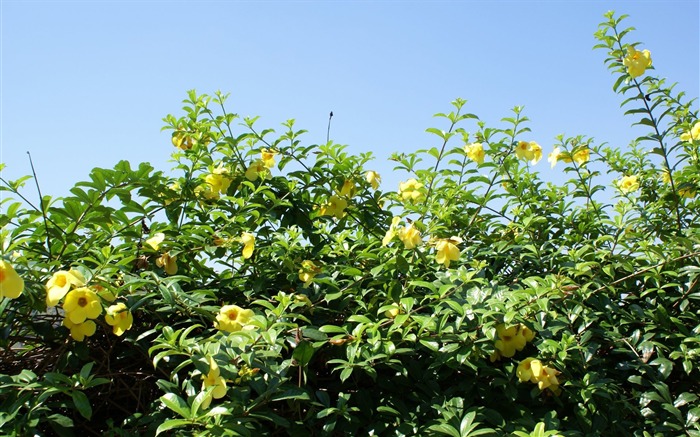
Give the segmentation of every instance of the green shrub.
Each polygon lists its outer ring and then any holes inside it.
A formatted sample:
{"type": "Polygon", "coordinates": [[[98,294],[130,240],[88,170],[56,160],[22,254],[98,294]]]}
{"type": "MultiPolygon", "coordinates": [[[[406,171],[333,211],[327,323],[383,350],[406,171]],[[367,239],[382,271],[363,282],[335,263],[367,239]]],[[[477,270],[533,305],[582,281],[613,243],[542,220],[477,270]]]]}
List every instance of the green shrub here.
{"type": "Polygon", "coordinates": [[[164,128],[172,132],[174,170],[166,175],[147,164],[118,163],[113,169],[97,168],[63,198],[42,197],[37,206],[21,194],[27,178],[3,182],[1,293],[0,428],[8,435],[319,435],[523,436],[644,435],[700,435],[700,315],[700,239],[698,217],[700,123],[689,102],[662,79],[653,77],[650,54],[627,40],[629,33],[610,12],[596,34],[628,116],[649,130],[626,150],[601,147],[585,136],[559,137],[549,160],[553,170],[570,176],[561,186],[544,182],[539,174],[546,152],[530,136],[526,117],[519,107],[498,126],[486,126],[457,98],[450,113],[437,114],[439,127],[429,129],[438,147],[392,156],[396,169],[412,175],[395,191],[381,191],[369,154],[353,155],[340,144],[304,145],[304,133],[289,119],[281,134],[225,110],[225,96],[189,94],[182,117],[166,116],[164,128]]]}

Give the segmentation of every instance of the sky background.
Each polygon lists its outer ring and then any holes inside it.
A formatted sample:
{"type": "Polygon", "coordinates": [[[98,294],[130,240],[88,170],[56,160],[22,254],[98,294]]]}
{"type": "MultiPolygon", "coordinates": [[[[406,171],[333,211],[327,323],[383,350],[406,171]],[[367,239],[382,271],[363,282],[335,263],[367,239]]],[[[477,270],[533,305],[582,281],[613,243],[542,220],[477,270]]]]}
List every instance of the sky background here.
{"type": "MultiPolygon", "coordinates": [[[[296,118],[298,128],[306,129],[305,144],[325,143],[329,111],[334,111],[330,139],[349,146],[350,153],[372,151],[378,159],[371,165],[383,175],[385,189],[394,189],[404,175],[392,174],[389,154],[439,146],[435,137],[424,132],[427,127],[447,128],[445,122],[431,117],[434,113],[451,111],[450,102],[460,96],[468,101],[465,110],[477,114],[487,125],[503,127],[499,122],[516,105],[524,105],[532,131],[525,139],[539,142],[547,155],[557,134],[591,136],[598,142],[623,147],[645,131],[630,126],[636,120],[622,117],[621,97],[611,91],[614,80],[603,64],[605,51],[591,49],[596,42],[593,35],[607,10],[631,15],[626,24],[637,29],[628,41],[643,41],[642,48],[651,50],[656,75],[677,83],[693,99],[700,93],[700,1],[660,1],[314,1],[21,1],[1,0],[1,66],[0,161],[8,165],[1,177],[11,180],[31,172],[26,152],[31,152],[43,193],[62,197],[75,182],[87,179],[92,167],[113,167],[119,160],[146,161],[158,169],[169,171],[172,145],[162,119],[169,113],[180,116],[187,89],[212,94],[217,90],[230,93],[227,111],[261,118],[259,127],[278,127],[285,119],[296,118]]],[[[24,191],[31,200],[37,198],[33,184],[27,184],[24,191]]],[[[544,159],[537,169],[552,173],[544,159]]],[[[474,123],[463,126],[475,132],[474,123]]]]}

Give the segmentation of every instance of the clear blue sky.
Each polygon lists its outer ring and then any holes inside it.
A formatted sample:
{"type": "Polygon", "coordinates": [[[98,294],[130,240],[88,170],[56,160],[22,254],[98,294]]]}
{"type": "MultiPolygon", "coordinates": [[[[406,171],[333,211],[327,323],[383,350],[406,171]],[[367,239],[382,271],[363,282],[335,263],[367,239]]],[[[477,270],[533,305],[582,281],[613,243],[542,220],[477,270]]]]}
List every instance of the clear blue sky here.
{"type": "MultiPolygon", "coordinates": [[[[31,151],[44,194],[63,196],[75,182],[86,179],[93,166],[112,167],[118,160],[148,161],[158,169],[169,170],[170,133],[159,131],[168,112],[178,116],[188,88],[212,95],[217,89],[231,93],[228,111],[261,116],[261,126],[275,127],[288,118],[296,118],[298,127],[309,130],[307,144],[324,142],[329,110],[334,112],[331,137],[354,152],[373,151],[377,158],[374,166],[384,177],[386,189],[395,189],[399,176],[389,174],[393,165],[385,159],[394,151],[411,151],[438,145],[424,129],[446,126],[431,114],[450,110],[449,102],[458,96],[468,100],[467,110],[493,126],[516,105],[524,105],[533,132],[525,139],[538,141],[548,154],[556,134],[594,136],[597,142],[625,146],[642,132],[622,116],[621,97],[612,93],[613,78],[603,66],[604,51],[592,49],[595,29],[608,9],[631,15],[626,24],[637,29],[631,36],[652,52],[656,73],[686,90],[691,98],[699,96],[700,12],[699,1],[457,1],[441,2],[361,1],[246,2],[224,1],[2,1],[2,31],[1,161],[8,165],[2,177],[12,179],[31,172],[25,152],[31,151]]],[[[550,171],[546,162],[539,163],[540,171],[550,171]]],[[[30,199],[34,186],[27,185],[30,199]]]]}

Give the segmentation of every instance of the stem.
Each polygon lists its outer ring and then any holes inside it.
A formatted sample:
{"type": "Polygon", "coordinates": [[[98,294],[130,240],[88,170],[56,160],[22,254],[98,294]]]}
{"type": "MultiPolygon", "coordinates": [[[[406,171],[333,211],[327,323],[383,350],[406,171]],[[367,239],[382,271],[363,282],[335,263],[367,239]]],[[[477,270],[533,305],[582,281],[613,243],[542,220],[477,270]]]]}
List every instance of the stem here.
{"type": "Polygon", "coordinates": [[[46,244],[49,258],[51,258],[51,244],[49,232],[48,221],[49,221],[47,216],[44,202],[43,197],[33,163],[31,155],[29,151],[25,153],[27,153],[31,168],[35,183],[39,196],[40,206],[44,224],[45,228],[46,238],[46,244]]]}

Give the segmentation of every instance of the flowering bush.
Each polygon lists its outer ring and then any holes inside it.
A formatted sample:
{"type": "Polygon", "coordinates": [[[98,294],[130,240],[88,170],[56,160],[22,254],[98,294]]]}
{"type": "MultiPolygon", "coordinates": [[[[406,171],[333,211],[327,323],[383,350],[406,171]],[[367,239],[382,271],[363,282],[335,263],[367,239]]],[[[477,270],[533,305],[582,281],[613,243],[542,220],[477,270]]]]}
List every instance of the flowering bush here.
{"type": "Polygon", "coordinates": [[[409,173],[396,191],[384,191],[369,154],[353,155],[334,142],[309,146],[292,119],[283,124],[283,132],[258,128],[257,118],[240,118],[226,109],[226,96],[189,93],[183,116],[166,116],[166,128],[172,130],[173,172],[165,174],[146,164],[119,163],[112,169],[97,168],[63,198],[42,197],[39,206],[24,201],[23,182],[0,179],[4,191],[0,267],[0,427],[8,435],[345,435],[519,435],[700,435],[700,296],[699,167],[698,113],[662,79],[651,76],[651,52],[639,51],[611,12],[596,34],[630,117],[650,131],[624,150],[603,147],[583,136],[534,141],[520,107],[499,126],[487,126],[455,99],[451,112],[437,115],[440,127],[428,128],[438,147],[391,157],[397,171],[409,173]],[[543,182],[540,172],[570,175],[562,185],[543,182]],[[546,152],[550,166],[538,163],[546,152]]]}

